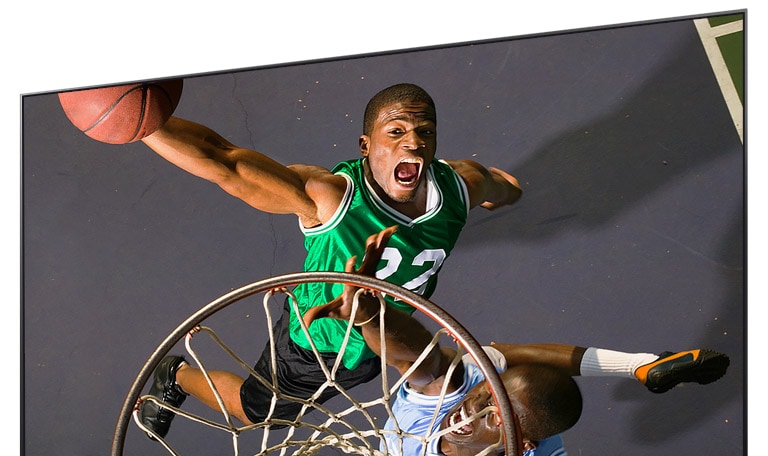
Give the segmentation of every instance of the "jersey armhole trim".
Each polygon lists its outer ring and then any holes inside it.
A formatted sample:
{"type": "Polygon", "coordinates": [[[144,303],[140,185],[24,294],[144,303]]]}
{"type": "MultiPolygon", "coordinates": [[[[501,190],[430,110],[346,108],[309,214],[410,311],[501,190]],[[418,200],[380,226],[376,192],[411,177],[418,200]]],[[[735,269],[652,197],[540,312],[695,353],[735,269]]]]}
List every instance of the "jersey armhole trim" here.
{"type": "Polygon", "coordinates": [[[465,213],[468,218],[470,210],[471,209],[470,204],[469,192],[467,188],[466,184],[461,176],[450,165],[445,159],[441,159],[437,160],[449,167],[453,173],[454,178],[456,182],[458,189],[465,206],[465,213]]]}
{"type": "Polygon", "coordinates": [[[341,202],[331,218],[326,223],[310,228],[303,227],[299,221],[299,228],[305,236],[313,236],[321,234],[333,229],[338,225],[343,218],[352,202],[354,194],[354,183],[350,176],[343,172],[338,172],[335,174],[344,177],[347,182],[345,193],[341,202]]]}

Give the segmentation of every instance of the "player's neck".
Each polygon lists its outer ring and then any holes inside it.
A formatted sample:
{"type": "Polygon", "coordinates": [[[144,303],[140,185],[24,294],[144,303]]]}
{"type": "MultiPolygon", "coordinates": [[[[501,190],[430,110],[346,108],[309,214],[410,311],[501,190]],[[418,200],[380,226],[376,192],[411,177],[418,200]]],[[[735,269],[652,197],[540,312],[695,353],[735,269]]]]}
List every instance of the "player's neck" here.
{"type": "Polygon", "coordinates": [[[400,213],[412,219],[418,218],[426,213],[426,189],[422,187],[416,194],[413,199],[407,202],[401,202],[395,201],[385,196],[384,196],[383,201],[388,205],[400,213]]]}
{"type": "Polygon", "coordinates": [[[366,166],[364,178],[368,183],[369,187],[373,190],[382,202],[396,211],[412,219],[415,219],[425,214],[427,210],[427,202],[428,198],[427,185],[426,181],[422,180],[414,192],[412,197],[407,201],[399,201],[392,198],[381,187],[375,180],[370,173],[370,169],[366,166]]]}

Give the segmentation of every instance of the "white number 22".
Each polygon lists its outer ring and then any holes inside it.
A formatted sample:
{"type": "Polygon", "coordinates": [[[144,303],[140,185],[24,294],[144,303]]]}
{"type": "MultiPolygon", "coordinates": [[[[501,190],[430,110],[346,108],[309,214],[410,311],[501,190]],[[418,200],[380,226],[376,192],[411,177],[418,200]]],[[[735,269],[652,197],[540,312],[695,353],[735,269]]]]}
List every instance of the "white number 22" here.
{"type": "MultiPolygon", "coordinates": [[[[412,266],[422,266],[426,263],[431,262],[432,266],[427,270],[415,278],[404,284],[403,287],[412,291],[418,294],[422,294],[426,288],[428,279],[438,272],[446,256],[444,249],[426,249],[417,255],[412,262],[412,266]]],[[[403,258],[401,254],[396,248],[386,247],[382,255],[382,261],[386,261],[386,265],[375,274],[378,279],[385,280],[396,272],[402,262],[403,258]]]]}

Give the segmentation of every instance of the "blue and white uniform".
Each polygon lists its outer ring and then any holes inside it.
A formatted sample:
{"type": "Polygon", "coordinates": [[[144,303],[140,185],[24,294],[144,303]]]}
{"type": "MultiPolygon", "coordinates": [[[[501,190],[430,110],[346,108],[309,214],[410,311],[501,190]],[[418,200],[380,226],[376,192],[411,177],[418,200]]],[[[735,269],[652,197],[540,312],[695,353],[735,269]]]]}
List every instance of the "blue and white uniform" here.
{"type": "MultiPolygon", "coordinates": [[[[393,413],[402,432],[422,436],[437,432],[440,427],[440,422],[451,408],[461,401],[472,388],[485,379],[484,375],[471,356],[467,354],[462,359],[465,368],[463,384],[454,392],[446,394],[431,431],[430,427],[440,396],[426,395],[410,388],[406,382],[400,387],[392,407],[393,413]]],[[[397,436],[386,433],[385,438],[387,446],[386,452],[382,443],[381,450],[395,456],[403,456],[420,455],[422,450],[422,442],[414,438],[403,438],[401,454],[397,436]]],[[[560,434],[539,441],[537,449],[524,452],[524,456],[567,456],[560,434]]],[[[504,372],[507,367],[503,354],[493,347],[485,346],[485,350],[498,372],[504,372]]],[[[440,456],[439,438],[427,442],[426,456],[440,456]]],[[[384,430],[395,430],[391,417],[385,424],[384,430]]]]}

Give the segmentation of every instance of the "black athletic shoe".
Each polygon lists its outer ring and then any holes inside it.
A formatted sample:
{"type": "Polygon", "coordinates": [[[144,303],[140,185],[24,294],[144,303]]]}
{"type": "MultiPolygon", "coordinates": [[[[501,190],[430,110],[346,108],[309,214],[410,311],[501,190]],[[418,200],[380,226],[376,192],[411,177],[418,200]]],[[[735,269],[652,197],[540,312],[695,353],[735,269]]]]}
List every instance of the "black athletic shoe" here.
{"type": "Polygon", "coordinates": [[[716,381],[724,375],[730,363],[729,356],[705,348],[676,353],[670,352],[663,352],[656,361],[642,366],[636,370],[635,375],[652,393],[663,393],[681,383],[688,382],[695,382],[701,384],[706,384],[716,381]]]}
{"type": "MultiPolygon", "coordinates": [[[[179,408],[187,396],[175,382],[176,373],[179,367],[185,360],[183,356],[165,356],[158,365],[154,372],[154,378],[149,393],[167,404],[179,408]]],[[[175,413],[169,409],[161,407],[153,402],[145,401],[139,405],[141,422],[162,437],[166,436],[175,413]]],[[[147,433],[150,439],[155,439],[151,434],[147,433]]]]}

